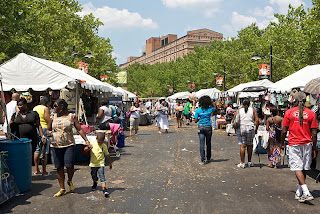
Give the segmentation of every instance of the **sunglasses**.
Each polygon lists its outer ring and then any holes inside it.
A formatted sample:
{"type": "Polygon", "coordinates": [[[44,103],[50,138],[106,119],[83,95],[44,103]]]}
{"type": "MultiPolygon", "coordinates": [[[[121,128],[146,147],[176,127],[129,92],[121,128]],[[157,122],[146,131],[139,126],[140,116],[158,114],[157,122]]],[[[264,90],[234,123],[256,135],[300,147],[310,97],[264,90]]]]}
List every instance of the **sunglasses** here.
{"type": "Polygon", "coordinates": [[[53,105],[54,108],[58,107],[60,107],[56,104],[53,105]]]}

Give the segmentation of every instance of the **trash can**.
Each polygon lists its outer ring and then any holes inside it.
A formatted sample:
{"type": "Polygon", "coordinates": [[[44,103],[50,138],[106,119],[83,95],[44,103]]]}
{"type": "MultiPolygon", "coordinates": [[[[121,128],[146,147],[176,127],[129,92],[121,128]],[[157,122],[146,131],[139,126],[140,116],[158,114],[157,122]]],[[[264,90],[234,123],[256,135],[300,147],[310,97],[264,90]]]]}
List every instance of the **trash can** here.
{"type": "Polygon", "coordinates": [[[25,192],[31,190],[32,170],[32,157],[31,140],[26,138],[22,138],[19,140],[12,140],[10,139],[0,140],[0,151],[8,151],[7,155],[4,157],[10,171],[10,173],[14,178],[14,180],[20,192],[25,192]]]}

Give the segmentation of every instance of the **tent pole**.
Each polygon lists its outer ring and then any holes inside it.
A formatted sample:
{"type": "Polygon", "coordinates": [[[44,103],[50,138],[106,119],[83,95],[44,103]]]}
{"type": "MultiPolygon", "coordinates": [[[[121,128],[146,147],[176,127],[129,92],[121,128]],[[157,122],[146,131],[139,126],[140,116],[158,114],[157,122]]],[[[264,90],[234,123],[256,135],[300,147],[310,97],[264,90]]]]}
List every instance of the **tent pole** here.
{"type": "Polygon", "coordinates": [[[1,92],[1,96],[3,103],[1,103],[5,116],[6,121],[3,122],[6,122],[7,126],[7,133],[11,133],[11,130],[9,125],[8,122],[7,114],[6,109],[6,104],[3,90],[2,77],[0,73],[0,78],[1,92]]]}
{"type": "Polygon", "coordinates": [[[78,118],[79,117],[78,112],[79,114],[79,83],[77,79],[76,82],[76,110],[75,114],[78,118]]]}

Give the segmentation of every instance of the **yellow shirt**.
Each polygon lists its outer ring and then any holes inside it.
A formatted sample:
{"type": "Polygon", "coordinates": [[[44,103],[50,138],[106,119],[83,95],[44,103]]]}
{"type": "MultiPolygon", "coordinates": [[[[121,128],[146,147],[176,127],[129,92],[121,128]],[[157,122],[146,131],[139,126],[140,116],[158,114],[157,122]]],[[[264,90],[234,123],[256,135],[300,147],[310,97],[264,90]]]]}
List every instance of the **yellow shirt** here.
{"type": "Polygon", "coordinates": [[[34,107],[33,110],[34,111],[36,111],[39,115],[40,119],[40,123],[42,127],[43,128],[47,128],[47,122],[45,121],[44,114],[44,109],[47,107],[43,105],[38,105],[34,107]]]}
{"type": "Polygon", "coordinates": [[[104,154],[107,155],[109,155],[108,149],[106,144],[104,143],[101,145],[99,145],[97,141],[96,141],[89,143],[91,144],[93,148],[91,149],[90,156],[90,162],[89,166],[92,167],[96,167],[105,166],[105,159],[104,154]]]}

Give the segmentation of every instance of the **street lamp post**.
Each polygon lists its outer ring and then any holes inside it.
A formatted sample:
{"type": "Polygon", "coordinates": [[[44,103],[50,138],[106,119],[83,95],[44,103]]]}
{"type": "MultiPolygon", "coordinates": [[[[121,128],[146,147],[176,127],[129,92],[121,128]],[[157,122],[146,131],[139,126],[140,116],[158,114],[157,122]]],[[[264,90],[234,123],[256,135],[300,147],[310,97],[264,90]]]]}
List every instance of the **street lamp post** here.
{"type": "Polygon", "coordinates": [[[270,80],[272,83],[272,45],[270,45],[270,80]]]}
{"type": "Polygon", "coordinates": [[[224,71],[223,69],[223,76],[224,74],[223,79],[223,91],[225,91],[225,85],[226,87],[225,83],[226,79],[225,64],[224,63],[223,67],[224,71]]]}
{"type": "MultiPolygon", "coordinates": [[[[270,45],[270,81],[272,81],[272,45],[270,45]]],[[[250,59],[255,60],[259,60],[262,58],[257,55],[254,56],[250,59]]]]}

